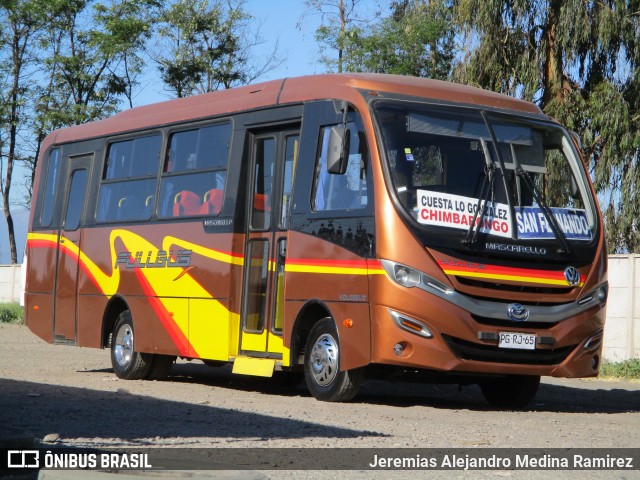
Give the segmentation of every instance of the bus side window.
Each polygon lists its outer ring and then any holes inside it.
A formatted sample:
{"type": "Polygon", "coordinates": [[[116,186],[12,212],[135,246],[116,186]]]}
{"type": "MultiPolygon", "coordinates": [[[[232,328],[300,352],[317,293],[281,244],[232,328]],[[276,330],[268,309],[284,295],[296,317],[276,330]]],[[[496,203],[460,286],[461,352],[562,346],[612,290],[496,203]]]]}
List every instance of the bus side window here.
{"type": "Polygon", "coordinates": [[[56,196],[58,179],[61,165],[61,154],[60,149],[53,149],[50,153],[47,168],[47,174],[46,181],[44,184],[44,190],[40,197],[41,212],[40,213],[40,225],[43,227],[51,226],[54,212],[54,207],[56,196]]]}
{"type": "Polygon", "coordinates": [[[97,222],[149,220],[152,210],[149,204],[153,202],[157,183],[156,177],[159,164],[161,141],[161,135],[152,135],[109,144],[102,182],[100,187],[96,217],[97,222]]]}
{"type": "Polygon", "coordinates": [[[159,218],[178,217],[185,217],[218,215],[221,211],[226,179],[226,173],[232,129],[231,122],[187,130],[174,132],[170,136],[161,182],[158,214],[159,218]]]}
{"type": "Polygon", "coordinates": [[[299,135],[295,134],[287,137],[286,140],[285,161],[284,170],[283,193],[281,215],[279,228],[287,229],[289,225],[289,219],[292,202],[293,185],[294,183],[299,151],[299,135]]]}
{"type": "Polygon", "coordinates": [[[366,207],[368,203],[367,188],[367,170],[366,165],[367,159],[366,140],[363,134],[357,130],[355,123],[351,122],[347,126],[350,133],[350,150],[347,168],[344,174],[330,174],[327,170],[327,155],[331,126],[325,126],[321,132],[321,144],[320,153],[316,165],[312,203],[314,211],[347,210],[361,209],[366,207]]]}

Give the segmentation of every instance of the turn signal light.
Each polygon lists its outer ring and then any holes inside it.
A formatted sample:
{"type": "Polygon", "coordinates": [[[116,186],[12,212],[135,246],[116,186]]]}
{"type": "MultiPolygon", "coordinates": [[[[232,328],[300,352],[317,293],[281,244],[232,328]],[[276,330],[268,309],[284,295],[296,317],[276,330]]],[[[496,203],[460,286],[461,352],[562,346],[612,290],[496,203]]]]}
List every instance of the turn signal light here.
{"type": "Polygon", "coordinates": [[[404,330],[423,337],[428,338],[432,338],[433,334],[427,326],[415,319],[409,317],[394,310],[388,309],[389,314],[397,326],[404,330]]]}
{"type": "Polygon", "coordinates": [[[410,321],[405,318],[402,318],[401,323],[404,326],[410,329],[414,330],[420,333],[423,329],[422,325],[420,325],[416,323],[410,321]]]}
{"type": "Polygon", "coordinates": [[[352,328],[353,326],[353,320],[351,319],[346,319],[343,321],[343,325],[347,328],[352,328]]]}

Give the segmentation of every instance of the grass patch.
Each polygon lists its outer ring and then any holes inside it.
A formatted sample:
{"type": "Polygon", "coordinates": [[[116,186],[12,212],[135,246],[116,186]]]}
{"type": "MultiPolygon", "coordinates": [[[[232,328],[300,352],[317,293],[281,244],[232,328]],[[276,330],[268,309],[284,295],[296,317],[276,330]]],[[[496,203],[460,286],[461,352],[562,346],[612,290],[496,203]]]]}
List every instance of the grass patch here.
{"type": "Polygon", "coordinates": [[[613,363],[606,362],[601,365],[599,377],[610,377],[631,379],[640,380],[640,358],[613,363]]]}
{"type": "Polygon", "coordinates": [[[23,307],[16,302],[10,303],[0,303],[0,323],[23,324],[24,322],[24,311],[23,307]]]}

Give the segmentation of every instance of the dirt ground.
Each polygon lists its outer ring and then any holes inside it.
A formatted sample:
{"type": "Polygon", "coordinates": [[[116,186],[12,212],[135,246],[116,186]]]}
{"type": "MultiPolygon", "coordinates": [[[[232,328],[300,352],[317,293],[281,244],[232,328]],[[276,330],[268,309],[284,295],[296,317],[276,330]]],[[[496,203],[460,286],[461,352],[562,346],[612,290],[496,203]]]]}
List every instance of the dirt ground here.
{"type": "MultiPolygon", "coordinates": [[[[0,325],[0,423],[4,435],[35,438],[52,444],[79,447],[234,447],[235,448],[592,448],[592,447],[640,447],[640,382],[544,378],[536,399],[527,411],[501,411],[487,407],[478,388],[366,380],[360,393],[351,404],[318,403],[302,386],[293,388],[275,387],[271,381],[231,375],[229,367],[211,368],[199,362],[178,362],[167,381],[125,381],[116,378],[110,364],[108,351],[47,345],[23,326],[0,325]]],[[[442,472],[430,477],[398,472],[346,472],[341,478],[465,478],[464,472],[442,472]]],[[[640,478],[640,472],[556,472],[554,478],[640,478]]],[[[313,472],[266,471],[270,478],[319,478],[313,472]]],[[[501,476],[540,478],[542,472],[503,472],[501,476]]],[[[476,472],[481,478],[495,478],[496,472],[476,472]]]]}

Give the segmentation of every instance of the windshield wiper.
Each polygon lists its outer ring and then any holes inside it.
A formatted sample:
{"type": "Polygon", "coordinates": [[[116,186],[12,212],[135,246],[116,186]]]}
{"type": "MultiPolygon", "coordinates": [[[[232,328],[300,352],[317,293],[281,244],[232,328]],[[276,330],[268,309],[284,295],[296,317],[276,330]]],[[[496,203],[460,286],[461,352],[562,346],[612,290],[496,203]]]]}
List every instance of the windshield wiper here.
{"type": "Polygon", "coordinates": [[[561,245],[561,248],[557,250],[557,253],[562,254],[567,254],[571,253],[571,248],[565,234],[564,233],[559,226],[556,218],[544,199],[542,197],[534,182],[529,174],[520,164],[517,159],[514,147],[511,144],[511,152],[513,159],[516,175],[524,180],[527,186],[531,192],[535,201],[543,212],[548,221],[554,235],[561,245]]]}
{"type": "Polygon", "coordinates": [[[485,177],[483,181],[478,199],[478,203],[468,230],[462,243],[468,245],[472,245],[476,243],[479,230],[487,210],[489,196],[491,199],[491,203],[494,204],[494,183],[496,166],[490,154],[485,140],[481,138],[480,139],[485,159],[485,177]],[[478,221],[478,216],[479,214],[480,220],[478,221]]]}
{"type": "MultiPolygon", "coordinates": [[[[511,226],[513,227],[513,219],[515,219],[515,211],[510,196],[510,191],[505,174],[505,164],[498,146],[497,139],[492,127],[489,122],[485,111],[480,112],[487,129],[495,152],[497,157],[502,174],[502,178],[508,204],[511,221],[511,226]]],[[[476,219],[479,208],[476,209],[472,223],[463,242],[464,243],[471,244],[476,241],[478,232],[482,223],[485,214],[487,209],[487,202],[485,201],[482,209],[482,213],[476,230],[476,219]]],[[[493,167],[493,177],[495,177],[495,164],[490,155],[486,143],[481,137],[480,139],[483,145],[483,149],[485,156],[485,161],[490,162],[493,167]]],[[[517,240],[517,234],[516,229],[512,228],[511,238],[517,240]]],[[[493,192],[493,180],[492,178],[489,191],[493,192]]],[[[478,207],[482,199],[479,198],[478,207]]],[[[492,203],[493,209],[496,206],[492,203]]]]}

